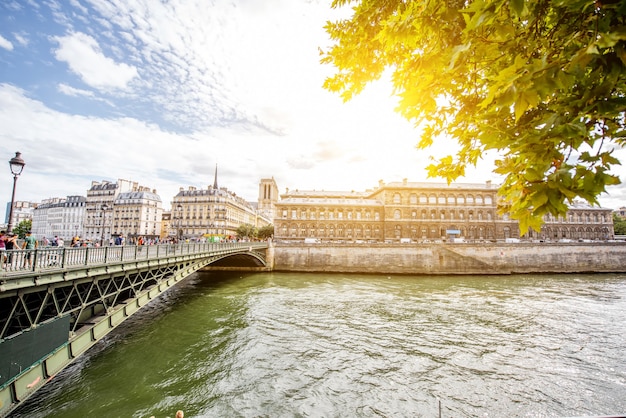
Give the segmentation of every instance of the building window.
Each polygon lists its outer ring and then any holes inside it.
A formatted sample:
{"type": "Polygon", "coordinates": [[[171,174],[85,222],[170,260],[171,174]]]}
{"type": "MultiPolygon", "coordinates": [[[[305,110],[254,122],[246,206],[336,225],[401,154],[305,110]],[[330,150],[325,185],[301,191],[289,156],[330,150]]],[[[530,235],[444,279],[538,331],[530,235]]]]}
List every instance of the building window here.
{"type": "Polygon", "coordinates": [[[411,202],[409,203],[413,205],[417,204],[417,195],[413,193],[412,195],[411,193],[409,200],[411,202]]]}
{"type": "Polygon", "coordinates": [[[419,198],[419,200],[420,204],[424,204],[428,203],[428,200],[426,195],[425,194],[421,194],[419,198]]]}
{"type": "Polygon", "coordinates": [[[400,204],[401,202],[401,195],[399,193],[395,193],[393,197],[393,203],[396,204],[400,204]]]}
{"type": "Polygon", "coordinates": [[[399,210],[395,210],[394,213],[394,219],[399,220],[397,219],[401,219],[401,211],[399,210]]]}

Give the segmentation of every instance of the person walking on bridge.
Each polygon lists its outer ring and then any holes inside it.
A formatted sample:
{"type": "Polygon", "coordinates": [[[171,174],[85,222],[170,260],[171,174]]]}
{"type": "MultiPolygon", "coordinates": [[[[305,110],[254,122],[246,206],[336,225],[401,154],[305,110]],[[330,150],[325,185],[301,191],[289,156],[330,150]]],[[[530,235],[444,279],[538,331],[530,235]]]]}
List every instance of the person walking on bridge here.
{"type": "Polygon", "coordinates": [[[32,257],[33,251],[37,249],[38,245],[37,238],[33,237],[31,231],[27,231],[25,239],[23,245],[23,249],[27,250],[25,255],[24,268],[27,262],[29,267],[32,267],[32,257]]]}

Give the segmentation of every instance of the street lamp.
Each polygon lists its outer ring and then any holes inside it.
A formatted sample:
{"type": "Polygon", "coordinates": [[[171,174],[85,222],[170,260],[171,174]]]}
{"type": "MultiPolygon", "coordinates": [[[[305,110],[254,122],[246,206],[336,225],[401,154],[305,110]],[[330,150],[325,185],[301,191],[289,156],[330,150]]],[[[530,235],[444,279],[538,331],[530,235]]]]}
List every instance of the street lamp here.
{"type": "Polygon", "coordinates": [[[107,204],[103,204],[101,205],[101,209],[103,212],[103,216],[102,214],[103,219],[102,224],[101,243],[100,245],[103,246],[104,244],[105,225],[106,221],[106,210],[108,209],[108,205],[107,204]]]}
{"type": "Polygon", "coordinates": [[[181,204],[177,204],[178,221],[177,237],[178,240],[179,242],[182,236],[182,210],[183,208],[181,204]]]}
{"type": "Polygon", "coordinates": [[[15,198],[16,184],[18,176],[20,175],[25,165],[24,161],[21,157],[21,153],[16,151],[16,156],[9,160],[11,172],[14,177],[12,194],[10,207],[8,224],[7,231],[9,234],[12,230],[13,214],[15,198]]]}

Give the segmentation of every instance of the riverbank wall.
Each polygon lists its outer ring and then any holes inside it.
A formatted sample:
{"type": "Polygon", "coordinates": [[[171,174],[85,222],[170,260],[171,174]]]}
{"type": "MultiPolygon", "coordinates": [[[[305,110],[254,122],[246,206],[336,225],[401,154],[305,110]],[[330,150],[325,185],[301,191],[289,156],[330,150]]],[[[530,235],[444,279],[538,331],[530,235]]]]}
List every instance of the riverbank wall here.
{"type": "Polygon", "coordinates": [[[626,243],[537,243],[415,244],[325,244],[275,243],[272,249],[272,264],[270,268],[275,271],[370,273],[395,274],[482,274],[553,273],[595,273],[626,272],[626,243]]]}

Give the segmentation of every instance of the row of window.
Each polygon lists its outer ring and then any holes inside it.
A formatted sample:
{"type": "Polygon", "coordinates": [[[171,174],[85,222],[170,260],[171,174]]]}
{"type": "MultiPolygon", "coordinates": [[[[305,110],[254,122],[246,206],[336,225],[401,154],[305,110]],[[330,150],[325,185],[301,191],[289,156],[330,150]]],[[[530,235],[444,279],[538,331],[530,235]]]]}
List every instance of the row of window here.
{"type": "Polygon", "coordinates": [[[283,208],[282,213],[282,218],[287,220],[287,215],[291,212],[291,219],[307,219],[315,220],[319,214],[319,220],[323,220],[327,218],[328,220],[339,219],[344,219],[344,212],[345,214],[345,219],[369,220],[380,221],[380,213],[377,211],[372,213],[371,211],[347,210],[337,209],[336,211],[331,209],[327,210],[321,209],[317,215],[315,211],[300,210],[300,217],[298,218],[298,210],[294,209],[288,210],[283,208]]]}
{"type": "Polygon", "coordinates": [[[547,223],[589,223],[605,223],[609,222],[610,214],[596,213],[591,214],[586,212],[582,213],[568,213],[565,218],[564,216],[555,217],[549,214],[544,216],[544,221],[547,223]]]}
{"type": "MultiPolygon", "coordinates": [[[[315,220],[353,220],[380,221],[380,213],[376,211],[364,210],[338,209],[321,209],[317,212],[312,210],[299,209],[282,209],[282,219],[315,220]]],[[[409,218],[406,217],[406,212],[399,209],[394,209],[393,216],[394,220],[406,219],[423,220],[432,220],[436,219],[445,220],[486,220],[490,221],[494,219],[494,211],[490,210],[440,210],[432,209],[412,210],[409,218]]],[[[551,215],[545,215],[544,220],[548,223],[560,222],[577,223],[605,223],[609,222],[609,215],[602,213],[577,212],[579,213],[569,213],[564,217],[560,216],[556,218],[551,215]]],[[[508,214],[504,214],[501,218],[507,222],[510,218],[508,214]]]]}
{"type": "MultiPolygon", "coordinates": [[[[447,194],[432,194],[428,195],[423,193],[418,196],[416,193],[411,193],[408,198],[408,203],[413,205],[422,204],[456,205],[493,205],[493,197],[490,195],[474,195],[470,194],[466,195],[460,194],[453,195],[447,194]]],[[[398,193],[395,193],[392,200],[394,204],[403,204],[402,194],[398,193]]]]}

